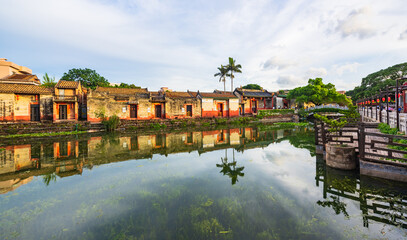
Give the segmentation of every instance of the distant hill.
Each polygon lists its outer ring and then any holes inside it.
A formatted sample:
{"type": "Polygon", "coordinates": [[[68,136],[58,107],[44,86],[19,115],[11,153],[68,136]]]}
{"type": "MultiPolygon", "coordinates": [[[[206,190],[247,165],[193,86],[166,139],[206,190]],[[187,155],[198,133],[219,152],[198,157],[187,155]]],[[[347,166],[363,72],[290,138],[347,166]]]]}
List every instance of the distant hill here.
{"type": "MultiPolygon", "coordinates": [[[[346,95],[351,96],[354,101],[362,98],[369,97],[378,93],[379,93],[380,89],[384,89],[387,86],[395,86],[397,77],[399,78],[398,72],[401,71],[403,75],[407,74],[407,62],[388,67],[390,68],[383,69],[374,73],[369,74],[369,75],[362,79],[361,85],[356,87],[352,90],[346,92],[346,95]]],[[[400,85],[407,80],[402,80],[404,81],[399,83],[400,85]]]]}

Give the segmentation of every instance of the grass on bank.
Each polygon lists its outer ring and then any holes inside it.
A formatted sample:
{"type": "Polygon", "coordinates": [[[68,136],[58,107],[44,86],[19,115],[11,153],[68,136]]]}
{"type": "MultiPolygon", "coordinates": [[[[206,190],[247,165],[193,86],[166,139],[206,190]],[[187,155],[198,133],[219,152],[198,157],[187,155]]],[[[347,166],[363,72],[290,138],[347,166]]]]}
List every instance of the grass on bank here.
{"type": "Polygon", "coordinates": [[[20,134],[6,135],[0,136],[0,138],[14,138],[31,137],[43,137],[54,136],[71,135],[75,135],[80,134],[87,133],[87,131],[71,131],[69,132],[60,132],[42,133],[36,133],[20,134]]]}
{"type": "MultiPolygon", "coordinates": [[[[380,123],[378,126],[379,131],[382,133],[392,135],[405,135],[401,132],[396,128],[391,128],[388,124],[384,123],[380,123]]],[[[407,151],[407,147],[391,145],[387,145],[388,148],[396,150],[407,151]]],[[[407,144],[407,140],[405,139],[393,139],[393,143],[407,144]]],[[[405,160],[397,159],[385,158],[386,160],[390,160],[390,161],[407,163],[407,161],[405,160]]],[[[404,154],[403,157],[406,158],[407,158],[407,154],[404,154]]]]}

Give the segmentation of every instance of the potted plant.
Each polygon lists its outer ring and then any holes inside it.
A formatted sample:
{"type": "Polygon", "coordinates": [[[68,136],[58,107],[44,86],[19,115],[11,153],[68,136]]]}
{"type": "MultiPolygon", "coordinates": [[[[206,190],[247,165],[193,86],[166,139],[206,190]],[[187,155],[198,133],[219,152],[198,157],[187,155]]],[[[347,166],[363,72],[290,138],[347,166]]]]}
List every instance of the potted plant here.
{"type": "Polygon", "coordinates": [[[325,146],[326,154],[326,164],[331,167],[339,169],[348,170],[352,170],[356,168],[356,164],[355,147],[350,145],[341,143],[340,131],[344,128],[346,124],[356,122],[359,117],[359,115],[356,110],[356,106],[350,105],[348,107],[348,111],[344,112],[344,116],[337,119],[330,119],[326,116],[315,114],[315,117],[325,123],[328,127],[328,140],[325,146]]]}

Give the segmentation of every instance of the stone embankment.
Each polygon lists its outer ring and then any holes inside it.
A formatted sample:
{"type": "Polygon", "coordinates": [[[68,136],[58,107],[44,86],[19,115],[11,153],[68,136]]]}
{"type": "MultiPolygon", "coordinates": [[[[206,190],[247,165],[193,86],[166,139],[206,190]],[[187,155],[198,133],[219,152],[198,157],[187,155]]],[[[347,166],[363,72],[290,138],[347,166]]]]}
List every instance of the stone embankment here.
{"type": "MultiPolygon", "coordinates": [[[[117,130],[128,130],[133,131],[151,129],[179,129],[187,127],[209,127],[219,125],[239,125],[251,123],[252,124],[263,123],[265,124],[279,122],[298,122],[298,116],[294,114],[287,114],[283,115],[278,115],[265,117],[261,119],[254,117],[217,118],[201,118],[179,119],[165,119],[143,120],[122,120],[117,130]]],[[[0,135],[28,134],[33,133],[44,133],[59,132],[82,131],[95,132],[104,130],[104,125],[100,123],[92,123],[85,121],[74,122],[68,121],[70,122],[61,122],[57,123],[49,122],[35,122],[13,123],[0,123],[0,135]]]]}

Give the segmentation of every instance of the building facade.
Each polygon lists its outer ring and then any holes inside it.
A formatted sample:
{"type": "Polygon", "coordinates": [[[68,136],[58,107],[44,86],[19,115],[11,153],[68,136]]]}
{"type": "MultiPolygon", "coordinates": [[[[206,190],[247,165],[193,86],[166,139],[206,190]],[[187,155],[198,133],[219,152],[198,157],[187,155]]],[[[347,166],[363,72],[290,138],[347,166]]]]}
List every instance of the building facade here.
{"type": "Polygon", "coordinates": [[[257,114],[258,110],[273,109],[274,102],[273,101],[273,94],[269,92],[266,90],[256,90],[250,89],[236,88],[234,92],[234,93],[239,99],[239,111],[240,115],[251,114],[257,114]]]}
{"type": "Polygon", "coordinates": [[[76,121],[83,117],[83,105],[86,105],[86,90],[84,90],[80,82],[74,81],[70,81],[60,80],[56,85],[54,89],[53,104],[53,121],[57,122],[64,121],[76,121]]]}
{"type": "Polygon", "coordinates": [[[214,93],[200,92],[198,91],[196,95],[201,102],[202,109],[201,112],[201,117],[234,117],[239,116],[239,101],[238,97],[231,93],[225,92],[212,92],[214,93]]]}

